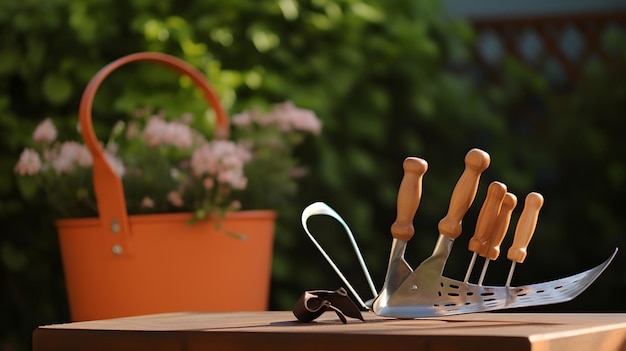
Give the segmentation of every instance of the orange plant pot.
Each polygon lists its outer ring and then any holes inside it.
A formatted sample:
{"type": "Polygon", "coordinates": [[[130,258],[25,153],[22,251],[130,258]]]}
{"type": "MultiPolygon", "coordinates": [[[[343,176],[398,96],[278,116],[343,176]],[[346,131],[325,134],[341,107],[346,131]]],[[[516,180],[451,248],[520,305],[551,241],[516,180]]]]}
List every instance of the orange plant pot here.
{"type": "Polygon", "coordinates": [[[57,226],[72,319],[77,321],[176,311],[246,311],[267,309],[272,256],[274,226],[276,214],[272,211],[245,211],[227,214],[224,219],[209,219],[187,225],[192,214],[128,215],[122,180],[107,161],[93,128],[91,109],[98,87],[108,75],[123,65],[141,61],[155,63],[187,76],[200,90],[216,116],[216,138],[227,138],[229,133],[229,119],[216,94],[201,72],[180,59],[161,53],[143,52],[128,55],[111,62],[94,75],[83,92],[79,109],[79,119],[81,135],[93,158],[93,179],[99,218],[57,220],[57,226]],[[227,231],[245,235],[247,239],[242,240],[228,236],[227,231]]]}
{"type": "Polygon", "coordinates": [[[105,237],[109,235],[98,218],[74,219],[63,219],[56,222],[59,237],[72,320],[78,321],[177,311],[254,311],[267,309],[271,271],[274,226],[276,214],[272,211],[243,211],[229,214],[220,221],[221,229],[216,229],[215,220],[204,220],[191,225],[186,222],[192,214],[133,215],[128,217],[132,234],[122,253],[115,247],[109,247],[105,237]],[[228,235],[227,230],[244,235],[245,240],[228,235]]]}

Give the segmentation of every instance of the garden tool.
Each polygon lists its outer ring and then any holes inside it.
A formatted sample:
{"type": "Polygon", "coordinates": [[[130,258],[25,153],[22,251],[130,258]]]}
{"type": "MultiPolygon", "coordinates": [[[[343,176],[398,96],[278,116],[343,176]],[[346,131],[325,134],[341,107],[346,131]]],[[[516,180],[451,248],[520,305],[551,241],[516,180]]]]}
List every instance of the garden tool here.
{"type": "MultiPolygon", "coordinates": [[[[420,265],[383,304],[374,303],[374,310],[378,315],[406,319],[459,314],[557,303],[571,300],[587,288],[606,268],[617,253],[617,249],[605,262],[594,268],[572,276],[548,282],[517,287],[483,286],[459,281],[442,276],[443,266],[451,245],[451,240],[445,240],[440,237],[432,256],[420,265]]],[[[516,238],[508,256],[515,263],[522,262],[525,257],[527,244],[534,230],[541,202],[539,194],[531,193],[527,198],[523,212],[516,229],[516,238]]]]}
{"type": "Polygon", "coordinates": [[[356,291],[352,285],[331,258],[322,247],[313,235],[308,226],[308,219],[313,216],[320,215],[324,215],[329,216],[338,221],[343,227],[349,238],[372,293],[375,298],[377,291],[372,280],[371,276],[359,249],[353,234],[349,227],[339,214],[324,202],[315,202],[306,207],[303,211],[301,217],[301,223],[305,231],[313,243],[330,265],[338,276],[348,288],[359,304],[363,309],[368,309],[371,304],[367,304],[356,291]]]}
{"type": "Polygon", "coordinates": [[[544,202],[543,196],[537,193],[529,193],[526,198],[524,209],[521,214],[516,229],[513,243],[507,254],[507,258],[512,261],[511,267],[506,281],[505,286],[509,287],[511,282],[516,263],[523,263],[527,254],[527,248],[534,233],[538,217],[538,213],[544,202]]]}
{"type": "MultiPolygon", "coordinates": [[[[608,259],[596,267],[575,275],[548,282],[514,287],[510,285],[515,265],[524,261],[528,244],[534,232],[543,198],[537,193],[529,194],[516,228],[514,242],[507,256],[513,263],[505,286],[484,286],[447,278],[442,274],[454,241],[461,233],[461,221],[474,199],[480,175],[489,165],[489,155],[474,148],[465,157],[466,167],[453,191],[448,212],[438,225],[440,234],[432,254],[413,271],[404,258],[405,243],[412,237],[414,230],[412,226],[413,218],[421,197],[421,180],[427,166],[424,160],[404,160],[405,175],[400,187],[398,199],[398,214],[391,231],[394,241],[383,289],[377,294],[352,234],[343,219],[325,203],[317,202],[308,206],[302,213],[302,223],[308,235],[364,308],[372,307],[375,313],[382,316],[408,319],[469,313],[558,303],[572,300],[593,283],[612,261],[617,253],[617,247],[608,259]],[[308,218],[314,215],[328,215],[339,221],[348,233],[375,298],[366,302],[362,300],[314,238],[306,224],[308,218]]],[[[483,280],[488,262],[499,257],[500,246],[507,229],[516,200],[514,195],[506,192],[506,188],[503,184],[495,182],[485,201],[481,224],[477,226],[479,248],[474,252],[487,259],[479,283],[483,280]]]]}
{"type": "Polygon", "coordinates": [[[507,192],[503,200],[500,211],[493,226],[491,234],[489,238],[488,244],[479,254],[486,259],[477,285],[482,285],[485,277],[488,266],[490,262],[497,259],[500,253],[500,246],[506,234],[512,213],[517,203],[517,199],[515,195],[507,192]]]}
{"type": "MultiPolygon", "coordinates": [[[[394,230],[392,225],[392,235],[394,239],[392,245],[392,250],[384,285],[380,293],[374,301],[373,306],[374,312],[380,315],[386,316],[389,309],[394,310],[392,299],[395,300],[399,286],[403,286],[417,272],[428,272],[427,277],[431,278],[432,274],[441,275],[455,239],[461,234],[463,217],[470,207],[476,195],[480,176],[490,163],[490,156],[485,152],[478,149],[471,149],[465,157],[465,169],[458,181],[453,191],[447,215],[440,221],[438,226],[440,234],[433,254],[428,258],[414,272],[406,263],[403,256],[406,242],[413,235],[401,236],[399,231],[394,230]],[[400,243],[399,249],[397,243],[400,243]]],[[[402,208],[407,202],[398,201],[398,213],[408,213],[410,209],[402,208]]],[[[403,220],[412,223],[413,218],[403,220]]],[[[400,193],[403,191],[401,186],[400,193]]]]}
{"type": "Polygon", "coordinates": [[[413,219],[419,205],[421,199],[422,187],[422,178],[427,169],[427,162],[421,159],[408,157],[403,163],[404,175],[399,188],[397,202],[397,216],[395,221],[391,227],[391,231],[393,238],[389,262],[384,284],[379,298],[391,291],[395,291],[398,287],[413,271],[404,258],[405,249],[407,241],[411,239],[414,233],[413,219]]]}
{"type": "Polygon", "coordinates": [[[483,250],[489,240],[488,236],[493,227],[500,210],[506,191],[506,186],[499,182],[492,182],[488,188],[485,200],[479,213],[475,229],[475,234],[470,240],[468,246],[469,250],[473,252],[473,254],[463,282],[467,283],[471,274],[476,259],[479,252],[483,250]]]}

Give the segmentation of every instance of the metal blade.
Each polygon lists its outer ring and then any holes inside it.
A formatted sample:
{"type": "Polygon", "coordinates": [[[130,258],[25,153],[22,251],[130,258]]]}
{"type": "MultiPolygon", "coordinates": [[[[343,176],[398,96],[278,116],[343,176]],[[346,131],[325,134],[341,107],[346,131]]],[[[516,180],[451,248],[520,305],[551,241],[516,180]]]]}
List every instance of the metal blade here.
{"type": "Polygon", "coordinates": [[[391,253],[384,284],[380,293],[375,297],[374,301],[369,301],[365,303],[370,307],[371,306],[376,310],[376,301],[386,301],[402,284],[413,272],[412,268],[408,264],[404,257],[406,242],[395,238],[392,243],[391,253]]]}
{"type": "MultiPolygon", "coordinates": [[[[402,298],[405,294],[398,291],[401,287],[406,285],[406,281],[415,275],[415,272],[420,272],[421,279],[429,281],[433,281],[440,278],[443,270],[452,248],[454,240],[442,235],[440,235],[431,256],[421,263],[419,267],[414,271],[410,267],[403,258],[405,243],[402,246],[402,251],[401,255],[390,261],[384,286],[380,294],[375,300],[373,304],[373,309],[376,314],[381,315],[381,311],[385,310],[391,300],[395,301],[402,298]]],[[[392,248],[392,259],[395,254],[400,254],[394,251],[397,248],[395,239],[392,248]]]]}
{"type": "Polygon", "coordinates": [[[568,277],[548,282],[516,287],[480,286],[434,275],[433,265],[429,266],[420,265],[387,301],[387,305],[375,311],[378,315],[406,319],[459,314],[560,303],[572,300],[592,284],[611,262],[619,249],[616,248],[613,254],[604,262],[596,267],[581,273],[568,277]]]}

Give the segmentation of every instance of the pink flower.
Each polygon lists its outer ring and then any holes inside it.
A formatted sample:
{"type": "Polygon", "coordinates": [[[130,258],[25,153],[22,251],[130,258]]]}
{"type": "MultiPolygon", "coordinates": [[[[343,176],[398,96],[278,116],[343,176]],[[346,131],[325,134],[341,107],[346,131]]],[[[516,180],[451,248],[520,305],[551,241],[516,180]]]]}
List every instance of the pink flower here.
{"type": "Polygon", "coordinates": [[[80,145],[81,147],[77,150],[76,161],[78,165],[85,168],[90,167],[93,165],[93,159],[91,154],[87,147],[84,145],[80,145]]]}
{"type": "Polygon", "coordinates": [[[173,206],[178,207],[182,207],[184,203],[183,198],[182,200],[181,194],[175,191],[171,191],[167,194],[167,198],[168,200],[173,206]]]}
{"type": "Polygon", "coordinates": [[[231,119],[233,125],[240,127],[247,127],[255,123],[262,127],[273,125],[277,125],[283,132],[301,131],[317,135],[321,132],[322,124],[313,111],[304,109],[297,108],[293,103],[289,102],[275,105],[270,113],[264,114],[257,111],[248,111],[234,115],[231,119]]]}
{"type": "MultiPolygon", "coordinates": [[[[290,167],[295,161],[291,154],[292,148],[302,142],[306,133],[319,133],[322,125],[312,111],[297,108],[290,102],[276,105],[267,114],[261,110],[248,110],[232,117],[231,126],[240,127],[233,134],[234,139],[230,138],[230,129],[217,126],[212,137],[192,128],[194,117],[190,114],[186,114],[175,120],[162,113],[155,114],[151,109],[136,110],[133,120],[116,123],[110,134],[108,141],[102,144],[103,159],[99,160],[121,177],[134,181],[156,182],[162,186],[151,191],[137,190],[129,193],[128,203],[145,213],[163,210],[161,200],[169,210],[180,210],[188,207],[197,214],[237,210],[241,209],[241,203],[236,198],[239,190],[243,190],[253,183],[243,171],[255,166],[268,176],[280,171],[279,176],[286,179],[285,186],[292,187],[289,177],[297,177],[303,175],[304,169],[290,167]]],[[[93,165],[94,159],[86,146],[78,142],[58,142],[57,130],[51,119],[47,118],[40,123],[32,134],[34,147],[24,150],[14,168],[15,175],[49,177],[56,178],[63,183],[63,187],[48,187],[48,192],[71,191],[87,192],[82,188],[74,189],[76,177],[93,165]]]]}
{"type": "Polygon", "coordinates": [[[242,169],[225,169],[218,172],[217,178],[218,182],[224,184],[228,184],[234,189],[242,190],[246,188],[247,184],[247,179],[244,175],[242,169]]]}
{"type": "Polygon", "coordinates": [[[194,174],[199,177],[205,174],[215,175],[217,171],[217,156],[213,154],[213,151],[210,144],[205,144],[193,152],[191,160],[191,167],[194,174]]]}
{"type": "Polygon", "coordinates": [[[146,196],[146,197],[143,198],[141,202],[141,207],[146,208],[153,208],[154,206],[154,202],[151,198],[146,196]]]}
{"type": "Polygon", "coordinates": [[[150,118],[142,134],[149,146],[155,147],[159,145],[170,145],[182,148],[191,148],[194,137],[192,130],[189,125],[179,122],[168,122],[157,116],[150,118]]]}
{"type": "Polygon", "coordinates": [[[142,137],[145,139],[149,146],[155,147],[161,144],[163,135],[167,126],[167,122],[160,118],[155,116],[154,116],[149,119],[147,124],[142,133],[142,137]]]}
{"type": "Polygon", "coordinates": [[[53,169],[59,174],[68,173],[72,172],[76,164],[82,167],[88,167],[92,165],[92,159],[91,155],[85,146],[73,141],[72,141],[62,143],[58,155],[55,155],[51,161],[53,169]]]}
{"type": "Polygon", "coordinates": [[[38,153],[36,151],[26,148],[21,154],[19,160],[14,169],[14,172],[22,176],[27,175],[35,175],[40,172],[41,166],[41,160],[38,153]]]}
{"type": "Polygon", "coordinates": [[[231,117],[231,123],[234,125],[242,127],[246,127],[252,124],[253,120],[253,112],[241,112],[243,113],[236,114],[231,117]]]}
{"type": "Polygon", "coordinates": [[[226,184],[235,189],[244,189],[247,185],[247,178],[244,176],[243,169],[246,163],[253,159],[248,149],[231,141],[219,140],[215,140],[204,145],[192,153],[191,167],[194,174],[198,177],[206,175],[214,176],[218,183],[226,184]]]}
{"type": "Polygon", "coordinates": [[[38,125],[33,133],[32,137],[35,143],[50,143],[56,140],[57,134],[57,130],[50,118],[47,118],[38,125]]]}
{"type": "Polygon", "coordinates": [[[177,122],[171,122],[167,124],[162,137],[162,143],[165,144],[175,146],[179,148],[189,148],[192,146],[193,134],[191,128],[187,125],[183,123],[177,122]]]}
{"type": "Polygon", "coordinates": [[[322,125],[320,120],[317,117],[313,111],[304,109],[297,108],[293,103],[289,102],[275,105],[271,113],[275,121],[283,131],[288,132],[294,130],[306,132],[316,135],[320,134],[322,125]]]}

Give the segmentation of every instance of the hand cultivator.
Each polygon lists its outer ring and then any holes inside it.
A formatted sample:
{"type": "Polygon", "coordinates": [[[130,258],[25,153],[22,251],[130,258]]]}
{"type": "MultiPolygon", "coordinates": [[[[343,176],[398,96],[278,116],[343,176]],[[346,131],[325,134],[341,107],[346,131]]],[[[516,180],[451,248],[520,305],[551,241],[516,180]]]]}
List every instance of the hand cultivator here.
{"type": "Polygon", "coordinates": [[[518,200],[501,182],[491,182],[478,217],[474,234],[469,243],[469,250],[474,253],[463,281],[452,279],[442,275],[455,240],[462,233],[462,220],[474,200],[481,175],[490,163],[489,154],[477,149],[471,149],[465,157],[465,168],[452,193],[448,213],[438,224],[439,234],[433,253],[413,270],[404,257],[406,245],[414,234],[413,220],[421,199],[423,176],[427,170],[427,162],[411,156],[404,161],[404,176],[400,185],[397,202],[397,218],[391,227],[392,241],[390,258],[383,288],[377,292],[350,230],[338,214],[324,203],[318,202],[310,205],[302,212],[302,224],[306,232],[364,309],[372,309],[377,315],[405,319],[459,314],[560,303],[575,298],[594,282],[610,263],[616,254],[618,249],[604,262],[596,267],[572,276],[548,282],[519,286],[510,286],[516,265],[524,262],[527,253],[526,249],[534,233],[543,199],[539,193],[531,193],[526,196],[523,209],[516,227],[513,242],[507,253],[507,258],[512,262],[509,274],[504,286],[484,286],[483,282],[490,262],[498,258],[501,244],[506,233],[512,213],[518,200]],[[364,302],[312,235],[307,226],[307,219],[314,215],[328,215],[341,222],[349,236],[372,291],[374,299],[364,302]],[[479,280],[476,284],[469,282],[473,267],[478,256],[484,257],[485,261],[479,280]]]}

